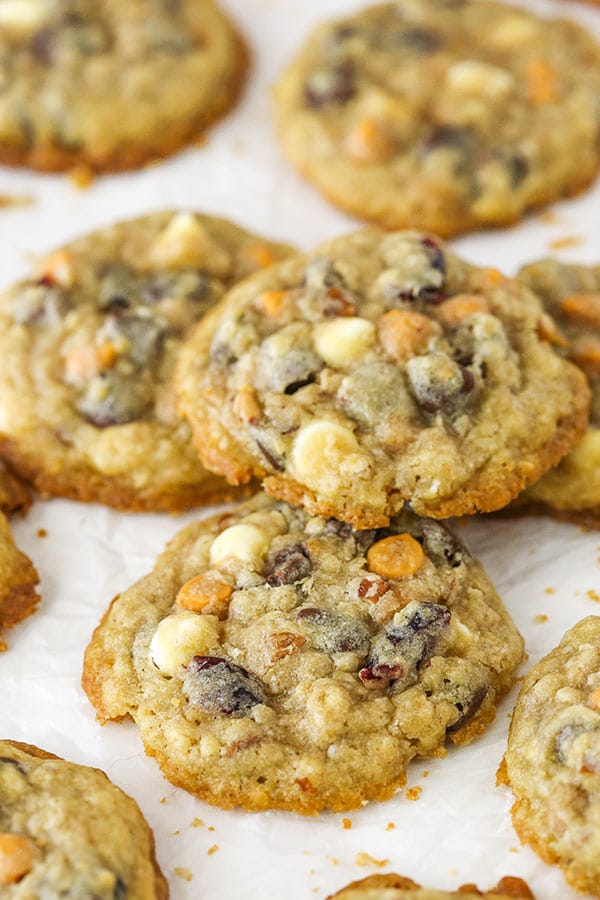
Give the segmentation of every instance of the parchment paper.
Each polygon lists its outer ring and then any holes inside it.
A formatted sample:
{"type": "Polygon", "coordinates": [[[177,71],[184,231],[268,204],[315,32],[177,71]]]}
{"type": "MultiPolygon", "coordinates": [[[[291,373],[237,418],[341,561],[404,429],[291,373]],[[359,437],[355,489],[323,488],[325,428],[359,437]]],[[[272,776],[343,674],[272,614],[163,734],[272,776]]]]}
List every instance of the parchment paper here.
{"type": "MultiPolygon", "coordinates": [[[[145,757],[133,724],[98,725],[79,684],[82,654],[92,631],[113,596],[151,569],[156,555],[181,526],[208,511],[180,517],[118,514],[100,507],[57,500],[36,503],[26,520],[13,522],[16,539],[40,569],[43,600],[39,612],[9,634],[9,651],[0,655],[0,735],[36,744],[77,762],[97,766],[137,800],[155,832],[159,860],[170,882],[173,900],[324,897],[351,880],[379,871],[397,871],[430,886],[450,888],[468,880],[486,888],[506,873],[523,876],[542,900],[575,900],[558,869],[544,864],[529,849],[521,847],[510,823],[511,794],[495,785],[495,772],[504,751],[509,716],[517,690],[500,705],[495,723],[482,738],[442,760],[414,762],[409,771],[408,787],[421,786],[420,798],[411,801],[401,792],[390,802],[369,805],[354,813],[304,818],[284,813],[252,814],[214,809],[166,783],[154,762],[145,757]]],[[[305,248],[354,227],[354,221],[336,212],[283,161],[274,139],[267,90],[286,59],[317,21],[361,6],[356,0],[223,0],[253,46],[254,67],[244,99],[231,116],[211,132],[207,144],[140,172],[98,179],[87,191],[77,190],[66,177],[38,176],[16,170],[0,169],[0,193],[34,196],[32,207],[0,210],[0,281],[3,286],[27,270],[28,258],[115,220],[166,207],[191,208],[227,216],[252,229],[305,248]]],[[[565,630],[587,614],[600,613],[600,533],[583,533],[578,527],[531,519],[460,522],[461,533],[484,563],[526,641],[529,658],[522,671],[556,645],[565,630]]],[[[600,262],[600,185],[580,198],[554,207],[554,216],[533,216],[517,228],[462,238],[454,246],[473,261],[513,272],[520,264],[550,252],[550,242],[567,238],[572,245],[559,253],[564,260],[600,262]]],[[[600,33],[600,11],[575,2],[532,1],[528,5],[545,14],[571,14],[600,33]]]]}

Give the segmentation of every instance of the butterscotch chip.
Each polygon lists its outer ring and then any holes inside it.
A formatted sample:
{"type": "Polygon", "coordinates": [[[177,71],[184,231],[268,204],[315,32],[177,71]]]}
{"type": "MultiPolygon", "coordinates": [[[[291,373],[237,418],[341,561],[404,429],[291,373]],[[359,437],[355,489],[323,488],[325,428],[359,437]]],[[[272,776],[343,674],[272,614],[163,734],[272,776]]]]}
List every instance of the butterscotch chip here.
{"type": "MultiPolygon", "coordinates": [[[[179,349],[188,332],[238,280],[255,271],[264,255],[247,255],[246,248],[256,248],[258,238],[223,220],[188,212],[160,212],[95,232],[42,260],[30,277],[0,295],[0,379],[2,383],[0,452],[44,494],[105,503],[125,510],[177,510],[230,497],[231,489],[202,466],[192,446],[188,426],[177,413],[171,376],[179,349]]],[[[288,249],[272,243],[271,254],[279,259],[288,249]]],[[[242,410],[250,421],[253,411],[249,394],[242,410]]]]}
{"type": "Polygon", "coordinates": [[[25,165],[44,171],[115,171],[137,167],[148,161],[168,155],[196,138],[233,105],[248,66],[245,46],[229,20],[213,0],[184,0],[176,4],[141,0],[64,3],[41,0],[7,0],[0,5],[0,80],[5,87],[0,100],[0,160],[5,163],[25,165]]]}
{"type": "Polygon", "coordinates": [[[223,615],[226,611],[227,603],[233,591],[233,587],[215,573],[207,572],[191,579],[182,586],[177,595],[176,602],[182,608],[195,612],[219,610],[223,615]]]}
{"type": "Polygon", "coordinates": [[[562,458],[584,433],[588,412],[588,392],[583,374],[560,356],[540,332],[542,306],[528,290],[494,270],[478,269],[455,256],[440,239],[415,231],[389,233],[366,229],[346,235],[256,274],[228,294],[213,315],[202,322],[181,350],[176,378],[181,410],[192,426],[194,442],[206,467],[237,485],[262,478],[266,493],[306,507],[314,516],[334,516],[361,528],[381,527],[409,501],[415,513],[439,518],[501,508],[562,458]],[[285,310],[263,312],[260,299],[270,292],[286,292],[285,310]],[[261,417],[240,417],[240,391],[251,391],[261,417]]]}
{"type": "Polygon", "coordinates": [[[600,880],[600,836],[596,827],[600,808],[600,712],[595,703],[595,695],[600,683],[600,617],[590,615],[565,634],[560,644],[531,669],[523,682],[511,720],[507,751],[497,779],[511,786],[516,801],[512,808],[513,824],[522,841],[530,844],[545,861],[558,864],[563,870],[567,881],[577,889],[598,896],[600,880]]]}
{"type": "Polygon", "coordinates": [[[445,236],[486,226],[512,224],[533,207],[579,191],[590,183],[598,171],[596,100],[600,85],[598,43],[583,28],[568,20],[543,18],[505,3],[468,0],[459,4],[441,4],[435,0],[399,0],[372,5],[316,28],[285,69],[276,85],[275,112],[280,140],[290,161],[333,202],[356,216],[389,228],[419,227],[445,236]]]}
{"type": "Polygon", "coordinates": [[[130,897],[136,900],[167,900],[169,893],[167,883],[156,861],[153,836],[136,803],[108,780],[102,771],[70,763],[31,745],[0,740],[0,895],[9,898],[81,897],[113,900],[117,897],[130,897]]]}
{"type": "Polygon", "coordinates": [[[424,558],[422,547],[410,534],[399,534],[382,539],[371,546],[367,554],[367,562],[370,570],[386,578],[393,577],[398,578],[415,574],[421,566],[424,558]]]}
{"type": "Polygon", "coordinates": [[[465,885],[454,891],[445,891],[423,888],[411,879],[391,873],[383,875],[373,875],[350,884],[328,898],[328,900],[397,900],[449,900],[455,898],[462,900],[514,900],[519,897],[523,900],[534,900],[534,896],[523,879],[512,877],[502,878],[497,886],[485,891],[480,890],[474,885],[465,885]]]}
{"type": "Polygon", "coordinates": [[[371,572],[368,557],[378,544],[375,531],[356,531],[340,520],[313,519],[301,508],[260,495],[228,513],[226,530],[219,515],[190,525],[176,536],[147,577],[120,595],[99,625],[86,652],[83,684],[102,721],[130,716],[136,722],[147,752],[158,762],[167,778],[209,802],[226,808],[287,809],[306,814],[329,808],[339,811],[360,807],[367,800],[388,798],[404,783],[411,758],[441,755],[447,740],[459,745],[470,742],[492,721],[498,700],[510,686],[523,650],[522,640],[479,563],[443,524],[407,513],[392,520],[387,530],[420,553],[420,567],[383,579],[371,572]],[[221,617],[181,609],[180,598],[207,575],[225,578],[233,589],[221,617]]]}

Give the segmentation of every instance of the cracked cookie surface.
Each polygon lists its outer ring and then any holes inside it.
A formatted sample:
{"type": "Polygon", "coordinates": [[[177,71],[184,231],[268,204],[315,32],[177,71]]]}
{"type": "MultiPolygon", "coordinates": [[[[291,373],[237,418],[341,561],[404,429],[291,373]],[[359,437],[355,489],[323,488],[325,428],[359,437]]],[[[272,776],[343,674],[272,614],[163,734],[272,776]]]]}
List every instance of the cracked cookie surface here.
{"type": "Polygon", "coordinates": [[[227,497],[231,492],[224,481],[205,471],[191,445],[188,425],[176,414],[171,375],[180,344],[190,329],[229,287],[245,276],[289,252],[288,248],[262,240],[226,221],[194,213],[164,212],[121,223],[88,235],[49,255],[30,278],[6,290],[0,297],[0,451],[18,473],[31,480],[42,493],[105,503],[118,508],[140,510],[175,510],[227,497]]]}
{"type": "Polygon", "coordinates": [[[482,897],[486,900],[534,900],[534,896],[522,879],[508,876],[500,880],[497,886],[485,891],[480,891],[474,884],[464,885],[454,892],[440,891],[422,887],[411,879],[390,873],[383,875],[373,875],[352,883],[328,898],[328,900],[397,900],[450,900],[454,898],[461,900],[475,900],[482,897]]]}
{"type": "Polygon", "coordinates": [[[583,370],[588,380],[592,395],[589,426],[583,438],[572,452],[563,459],[559,466],[549,472],[519,498],[518,506],[540,509],[589,527],[600,528],[600,266],[565,264],[553,259],[545,259],[522,267],[517,277],[536,293],[559,326],[565,340],[558,348],[583,370]]]}
{"type": "Polygon", "coordinates": [[[227,19],[213,0],[176,0],[130,0],[126,4],[116,0],[6,0],[0,6],[0,159],[3,163],[20,164],[47,171],[64,170],[82,163],[98,171],[128,169],[171,153],[198,135],[231,106],[238,94],[247,63],[245,46],[227,19]]]}
{"type": "Polygon", "coordinates": [[[83,686],[103,721],[129,716],[137,723],[147,753],[156,758],[168,780],[225,809],[239,805],[249,809],[281,808],[309,815],[322,809],[347,810],[373,799],[387,799],[405,781],[405,769],[413,757],[444,756],[444,743],[467,744],[492,721],[499,698],[508,690],[523,652],[523,641],[479,563],[443,524],[406,513],[385,529],[356,531],[335,519],[311,518],[305,511],[260,495],[238,508],[187,527],[170,542],[151,574],[116,598],[94,635],[85,655],[83,686]]]}
{"type": "Polygon", "coordinates": [[[365,230],[349,234],[255,275],[226,296],[183,346],[176,378],[181,411],[191,421],[195,443],[206,466],[236,484],[260,476],[268,493],[307,507],[314,514],[334,516],[361,528],[383,525],[409,500],[415,513],[439,518],[501,508],[567,453],[582,434],[587,420],[588,390],[582,372],[555,353],[539,301],[522,285],[494,270],[474,268],[451,253],[439,239],[417,232],[384,233],[365,230]]]}
{"type": "Polygon", "coordinates": [[[275,94],[276,118],[284,151],[293,164],[332,201],[353,214],[389,228],[418,227],[446,235],[484,226],[513,223],[532,207],[581,190],[590,183],[598,169],[598,44],[579,26],[567,20],[539,18],[509,5],[473,0],[400,1],[366,8],[355,15],[323,24],[311,36],[278,81],[275,94]]]}
{"type": "Polygon", "coordinates": [[[516,801],[512,809],[513,824],[522,841],[530,844],[545,861],[560,865],[569,883],[580,890],[600,896],[600,837],[597,825],[600,817],[600,617],[590,616],[581,621],[565,634],[560,644],[531,669],[523,682],[511,721],[507,751],[498,774],[498,780],[511,786],[516,801]]]}
{"type": "Polygon", "coordinates": [[[102,771],[68,762],[31,745],[1,739],[0,744],[0,893],[8,900],[29,900],[34,897],[49,900],[65,897],[113,900],[129,897],[139,900],[167,900],[169,894],[167,885],[155,857],[153,836],[136,803],[112,783],[102,771]]]}

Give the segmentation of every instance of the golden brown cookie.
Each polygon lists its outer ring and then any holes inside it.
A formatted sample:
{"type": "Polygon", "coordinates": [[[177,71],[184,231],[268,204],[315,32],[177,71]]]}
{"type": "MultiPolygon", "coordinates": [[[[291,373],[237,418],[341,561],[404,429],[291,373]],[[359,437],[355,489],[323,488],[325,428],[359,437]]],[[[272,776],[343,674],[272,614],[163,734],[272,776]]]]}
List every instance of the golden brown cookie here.
{"type": "Polygon", "coordinates": [[[483,892],[474,885],[463,885],[457,891],[451,892],[423,888],[411,879],[390,873],[383,875],[373,875],[352,883],[329,897],[327,900],[385,900],[450,900],[450,898],[461,898],[461,900],[475,900],[482,897],[488,900],[534,900],[534,895],[522,879],[509,876],[501,879],[497,886],[483,892]]]}
{"type": "Polygon", "coordinates": [[[24,165],[45,171],[60,171],[81,163],[97,171],[128,169],[170,154],[199,135],[231,107],[238,95],[247,66],[247,50],[238,34],[214,0],[180,0],[176,4],[167,0],[104,0],[100,3],[89,0],[4,0],[0,6],[0,78],[3,88],[0,98],[0,161],[13,165],[24,165]]]}
{"type": "Polygon", "coordinates": [[[600,896],[600,832],[598,828],[600,813],[600,617],[589,615],[565,634],[560,644],[532,668],[523,682],[511,721],[507,750],[498,774],[498,781],[511,786],[516,801],[512,809],[514,827],[524,843],[529,843],[546,862],[558,864],[564,871],[567,881],[577,889],[600,896]]]}
{"type": "Polygon", "coordinates": [[[3,739],[0,743],[0,894],[8,900],[69,896],[102,900],[168,900],[168,886],[156,860],[153,835],[135,802],[112,783],[101,770],[73,764],[31,745],[3,739]]]}
{"type": "Polygon", "coordinates": [[[8,469],[4,463],[0,460],[0,512],[7,514],[19,512],[25,515],[31,504],[31,497],[25,485],[8,469]]]}
{"type": "Polygon", "coordinates": [[[419,227],[447,236],[485,226],[513,224],[531,208],[583,190],[597,174],[599,162],[596,101],[600,87],[600,49],[593,37],[573,21],[538,17],[524,10],[497,2],[432,0],[401,0],[372,6],[316,28],[276,84],[276,119],[284,151],[294,165],[333,202],[355,215],[389,228],[419,227]]]}
{"type": "Polygon", "coordinates": [[[42,493],[98,502],[129,510],[178,510],[231,497],[231,488],[202,467],[191,444],[189,428],[176,412],[171,375],[180,346],[190,329],[225,292],[245,276],[290,252],[289,248],[263,240],[226,221],[194,213],[168,211],[123,222],[84,237],[49,255],[30,278],[8,289],[0,297],[0,454],[42,493]]]}
{"type": "Polygon", "coordinates": [[[523,651],[523,641],[480,564],[442,523],[405,513],[384,529],[355,531],[343,522],[310,517],[305,511],[261,494],[240,507],[188,526],[168,545],[151,574],[116,598],[95,632],[85,655],[83,685],[101,721],[129,716],[137,723],[147,753],[156,758],[167,779],[215,805],[259,810],[279,807],[308,815],[327,808],[339,811],[360,807],[366,800],[390,798],[404,782],[410,759],[443,755],[446,740],[461,746],[474,740],[494,718],[496,705],[511,684],[523,651]]]}
{"type": "Polygon", "coordinates": [[[191,423],[195,443],[206,466],[238,485],[253,477],[263,478],[265,491],[320,515],[334,516],[359,527],[382,526],[409,501],[416,513],[441,518],[501,508],[572,449],[586,427],[589,395],[584,376],[553,349],[539,302],[524,286],[494,270],[473,267],[453,254],[440,239],[418,232],[385,233],[372,229],[348,234],[261,272],[238,287],[202,322],[182,349],[176,378],[181,410],[191,423]]]}

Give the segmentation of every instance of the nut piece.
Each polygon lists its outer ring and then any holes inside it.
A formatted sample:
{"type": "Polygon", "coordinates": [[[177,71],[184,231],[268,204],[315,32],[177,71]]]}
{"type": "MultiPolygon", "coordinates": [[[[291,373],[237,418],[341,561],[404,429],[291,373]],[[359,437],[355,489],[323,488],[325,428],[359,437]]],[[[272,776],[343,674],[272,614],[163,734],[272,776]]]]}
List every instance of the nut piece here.
{"type": "Polygon", "coordinates": [[[370,321],[359,317],[339,317],[327,322],[318,323],[314,330],[314,337],[315,347],[318,353],[327,364],[333,367],[344,367],[363,357],[374,342],[375,336],[375,327],[370,321]]]}
{"type": "Polygon", "coordinates": [[[208,650],[217,648],[219,641],[218,619],[214,616],[206,615],[201,616],[191,612],[182,612],[169,615],[159,623],[150,645],[150,656],[154,664],[163,675],[172,677],[197,654],[205,654],[208,650]]]}
{"type": "Polygon", "coordinates": [[[291,462],[294,475],[303,483],[312,489],[326,493],[337,490],[341,466],[346,474],[359,474],[366,470],[368,463],[360,449],[354,434],[347,428],[333,422],[318,420],[298,431],[291,454],[291,462]]]}
{"type": "Polygon", "coordinates": [[[157,269],[184,266],[200,267],[211,275],[220,276],[228,275],[231,265],[229,255],[211,238],[203,224],[190,213],[177,213],[154,241],[148,251],[149,262],[157,269]]]}
{"type": "Polygon", "coordinates": [[[36,859],[40,856],[40,851],[30,838],[21,834],[6,832],[0,832],[0,885],[14,884],[24,877],[32,868],[36,859]]]}
{"type": "Polygon", "coordinates": [[[202,612],[215,615],[220,619],[226,618],[229,598],[233,592],[232,586],[222,579],[218,572],[212,572],[208,571],[190,579],[180,588],[176,598],[176,604],[186,610],[198,613],[202,612]]]}
{"type": "Polygon", "coordinates": [[[398,578],[415,574],[420,568],[423,562],[424,554],[420,543],[413,538],[409,533],[404,533],[385,538],[372,545],[367,553],[367,562],[370,570],[375,573],[384,577],[391,577],[398,578]]]}
{"type": "Polygon", "coordinates": [[[210,549],[210,561],[212,565],[217,567],[227,559],[233,557],[239,560],[252,564],[258,563],[266,553],[270,543],[269,535],[263,529],[251,524],[239,524],[228,527],[214,539],[210,549]]]}
{"type": "Polygon", "coordinates": [[[257,395],[253,388],[244,385],[237,393],[233,401],[233,410],[235,415],[243,422],[247,424],[254,424],[259,420],[261,413],[261,408],[257,399],[257,395]]]}
{"type": "Polygon", "coordinates": [[[418,312],[402,310],[391,310],[383,315],[378,322],[378,330],[379,340],[386,354],[394,360],[401,360],[406,359],[426,347],[429,340],[432,336],[434,330],[430,319],[418,312]]]}

